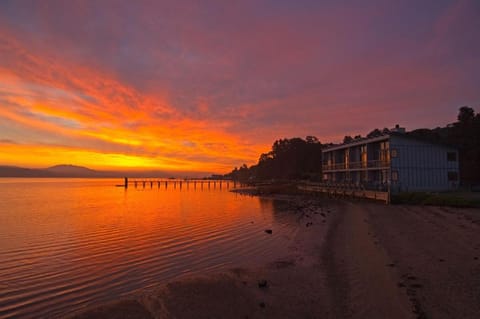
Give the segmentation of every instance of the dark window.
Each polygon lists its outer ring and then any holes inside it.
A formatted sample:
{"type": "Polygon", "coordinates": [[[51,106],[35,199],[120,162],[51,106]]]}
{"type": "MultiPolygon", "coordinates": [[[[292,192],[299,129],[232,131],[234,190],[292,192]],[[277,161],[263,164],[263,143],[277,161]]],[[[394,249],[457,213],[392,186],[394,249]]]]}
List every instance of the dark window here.
{"type": "Polygon", "coordinates": [[[455,152],[447,152],[447,161],[449,161],[453,162],[457,161],[457,153],[455,152]]]}
{"type": "Polygon", "coordinates": [[[398,171],[392,171],[391,176],[391,180],[394,181],[398,181],[398,171]]]}
{"type": "Polygon", "coordinates": [[[458,181],[458,172],[453,171],[449,171],[451,172],[448,172],[448,181],[458,181]]]}

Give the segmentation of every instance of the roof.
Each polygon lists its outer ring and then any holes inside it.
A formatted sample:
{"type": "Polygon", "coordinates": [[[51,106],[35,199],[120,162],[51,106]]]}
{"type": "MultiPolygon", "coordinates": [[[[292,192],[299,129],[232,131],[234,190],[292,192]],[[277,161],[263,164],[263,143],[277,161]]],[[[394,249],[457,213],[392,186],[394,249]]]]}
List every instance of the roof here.
{"type": "Polygon", "coordinates": [[[349,147],[362,145],[366,143],[382,141],[387,140],[389,139],[391,134],[381,134],[383,135],[368,138],[368,137],[354,139],[353,141],[346,143],[339,144],[327,147],[328,148],[323,149],[323,153],[324,152],[332,151],[349,147]]]}
{"type": "Polygon", "coordinates": [[[443,143],[437,142],[433,142],[426,139],[419,138],[414,136],[412,136],[407,133],[389,132],[391,133],[384,133],[378,136],[368,138],[368,137],[354,139],[353,141],[339,144],[327,147],[321,151],[326,152],[338,150],[350,147],[362,145],[367,143],[378,142],[388,140],[392,136],[413,140],[429,144],[441,146],[443,147],[457,150],[458,148],[454,146],[443,143]]]}

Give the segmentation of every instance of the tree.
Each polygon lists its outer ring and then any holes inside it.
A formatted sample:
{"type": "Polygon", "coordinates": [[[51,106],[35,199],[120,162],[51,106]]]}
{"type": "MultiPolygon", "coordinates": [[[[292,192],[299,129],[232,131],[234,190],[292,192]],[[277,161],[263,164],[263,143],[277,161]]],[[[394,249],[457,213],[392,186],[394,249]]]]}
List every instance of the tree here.
{"type": "Polygon", "coordinates": [[[380,136],[382,135],[382,132],[377,128],[371,131],[371,132],[367,134],[367,138],[370,138],[380,136]]]}
{"type": "Polygon", "coordinates": [[[312,136],[307,136],[305,140],[300,138],[282,139],[276,140],[273,144],[270,152],[261,154],[257,164],[249,168],[245,165],[226,175],[232,178],[245,180],[250,178],[262,180],[271,179],[293,179],[317,176],[321,176],[321,165],[322,161],[321,156],[322,145],[316,137],[312,136]]]}
{"type": "Polygon", "coordinates": [[[344,144],[349,143],[351,143],[353,140],[354,139],[350,136],[345,136],[343,140],[343,142],[344,144]]]}
{"type": "Polygon", "coordinates": [[[314,136],[306,136],[306,142],[310,144],[318,144],[320,143],[318,139],[314,136]]]}
{"type": "Polygon", "coordinates": [[[466,106],[464,106],[459,109],[459,113],[457,117],[458,121],[460,125],[467,125],[472,124],[475,118],[475,112],[473,108],[466,106]]]}

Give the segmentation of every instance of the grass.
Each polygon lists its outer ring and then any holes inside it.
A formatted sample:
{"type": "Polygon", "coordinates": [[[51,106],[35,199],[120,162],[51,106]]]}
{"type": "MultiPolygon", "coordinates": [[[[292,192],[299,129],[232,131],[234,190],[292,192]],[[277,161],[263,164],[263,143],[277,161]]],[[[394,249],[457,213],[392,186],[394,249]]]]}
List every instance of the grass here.
{"type": "Polygon", "coordinates": [[[480,207],[480,199],[470,198],[464,194],[458,193],[438,193],[416,192],[405,192],[393,195],[392,196],[392,204],[402,204],[425,205],[441,206],[460,207],[480,207]]]}

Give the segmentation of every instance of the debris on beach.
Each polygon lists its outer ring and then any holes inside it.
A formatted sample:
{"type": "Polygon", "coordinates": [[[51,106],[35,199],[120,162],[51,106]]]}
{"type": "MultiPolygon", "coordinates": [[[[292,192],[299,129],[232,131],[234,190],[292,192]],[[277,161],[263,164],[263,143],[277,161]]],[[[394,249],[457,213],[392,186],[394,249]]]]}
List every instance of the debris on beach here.
{"type": "Polygon", "coordinates": [[[416,288],[416,289],[424,287],[423,286],[423,285],[416,283],[412,284],[409,286],[412,288],[416,288]]]}
{"type": "Polygon", "coordinates": [[[267,229],[266,228],[265,233],[270,234],[274,233],[273,232],[271,229],[267,229]]]}
{"type": "Polygon", "coordinates": [[[261,288],[266,288],[268,287],[268,283],[267,280],[260,280],[258,283],[258,287],[261,288]]]}

